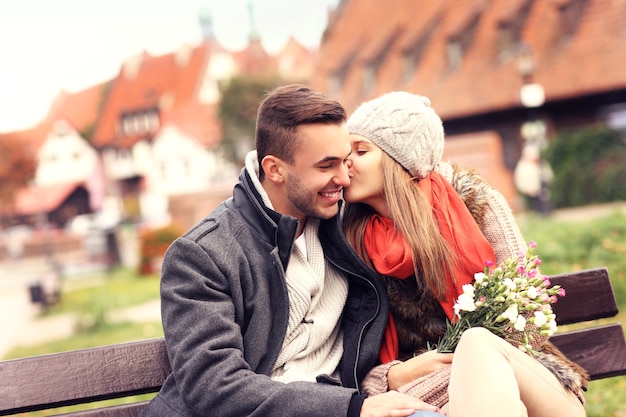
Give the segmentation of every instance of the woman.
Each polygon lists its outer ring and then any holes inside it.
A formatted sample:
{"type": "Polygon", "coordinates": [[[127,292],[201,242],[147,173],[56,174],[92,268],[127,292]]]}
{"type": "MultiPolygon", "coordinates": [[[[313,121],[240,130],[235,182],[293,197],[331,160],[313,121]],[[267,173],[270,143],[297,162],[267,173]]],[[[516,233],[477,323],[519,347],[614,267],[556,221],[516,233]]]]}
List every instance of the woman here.
{"type": "Polygon", "coordinates": [[[351,185],[343,191],[346,205],[342,220],[346,237],[362,259],[379,273],[388,289],[391,313],[380,352],[381,365],[371,371],[363,386],[366,392],[373,393],[394,389],[416,395],[425,401],[444,406],[449,416],[585,416],[582,391],[588,382],[585,371],[567,359],[548,341],[535,359],[480,327],[465,332],[454,354],[442,354],[429,349],[445,332],[447,320],[453,321],[453,303],[462,292],[461,285],[472,282],[474,273],[483,270],[485,261],[490,260],[497,263],[526,250],[526,244],[504,198],[473,172],[442,162],[444,135],[442,123],[427,98],[404,92],[393,92],[361,105],[348,120],[352,146],[350,173],[351,185]]]}

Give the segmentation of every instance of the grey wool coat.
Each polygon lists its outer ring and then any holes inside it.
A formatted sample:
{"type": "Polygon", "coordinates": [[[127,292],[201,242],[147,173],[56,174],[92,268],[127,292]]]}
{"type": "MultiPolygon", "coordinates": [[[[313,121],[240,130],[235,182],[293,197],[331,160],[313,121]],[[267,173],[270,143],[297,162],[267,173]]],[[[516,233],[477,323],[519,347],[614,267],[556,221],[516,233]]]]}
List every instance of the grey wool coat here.
{"type": "Polygon", "coordinates": [[[254,186],[248,172],[244,169],[230,199],[222,203],[203,220],[171,245],[164,258],[161,282],[162,318],[167,349],[173,371],[158,394],[149,404],[142,415],[148,417],[178,417],[207,416],[230,417],[259,416],[308,416],[333,417],[358,416],[364,397],[358,390],[362,379],[375,364],[388,313],[388,302],[385,289],[377,278],[359,259],[343,238],[338,216],[321,222],[319,230],[320,239],[327,259],[348,276],[349,292],[342,319],[344,330],[344,354],[340,365],[341,383],[320,375],[317,382],[278,383],[268,377],[281,349],[286,332],[289,310],[285,273],[298,225],[297,219],[280,214],[266,207],[254,186]]]}

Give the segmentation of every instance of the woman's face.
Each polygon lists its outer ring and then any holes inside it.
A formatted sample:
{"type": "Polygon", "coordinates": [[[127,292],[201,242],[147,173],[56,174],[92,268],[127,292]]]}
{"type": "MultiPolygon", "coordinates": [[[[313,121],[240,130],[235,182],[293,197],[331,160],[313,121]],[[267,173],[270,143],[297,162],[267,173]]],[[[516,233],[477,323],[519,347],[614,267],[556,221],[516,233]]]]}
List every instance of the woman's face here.
{"type": "Polygon", "coordinates": [[[344,188],[344,199],[350,203],[363,203],[369,205],[380,214],[387,215],[387,208],[383,193],[383,174],[382,165],[383,151],[377,146],[363,136],[352,134],[350,138],[352,152],[349,157],[349,169],[348,174],[350,178],[350,185],[344,188]]]}

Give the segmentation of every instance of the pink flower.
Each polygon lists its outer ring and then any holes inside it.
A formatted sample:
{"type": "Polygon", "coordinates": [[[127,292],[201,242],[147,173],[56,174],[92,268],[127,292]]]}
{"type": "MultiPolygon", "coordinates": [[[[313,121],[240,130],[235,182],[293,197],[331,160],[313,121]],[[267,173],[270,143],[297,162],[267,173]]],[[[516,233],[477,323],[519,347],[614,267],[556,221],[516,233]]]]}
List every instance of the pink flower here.
{"type": "Polygon", "coordinates": [[[488,268],[492,268],[495,264],[494,262],[490,260],[486,260],[485,262],[485,266],[488,268]]]}
{"type": "Polygon", "coordinates": [[[560,288],[558,291],[558,295],[561,297],[564,297],[566,294],[566,292],[564,288],[560,288]]]}
{"type": "Polygon", "coordinates": [[[537,243],[533,241],[530,241],[528,244],[528,245],[531,249],[535,249],[537,247],[537,243]]]}

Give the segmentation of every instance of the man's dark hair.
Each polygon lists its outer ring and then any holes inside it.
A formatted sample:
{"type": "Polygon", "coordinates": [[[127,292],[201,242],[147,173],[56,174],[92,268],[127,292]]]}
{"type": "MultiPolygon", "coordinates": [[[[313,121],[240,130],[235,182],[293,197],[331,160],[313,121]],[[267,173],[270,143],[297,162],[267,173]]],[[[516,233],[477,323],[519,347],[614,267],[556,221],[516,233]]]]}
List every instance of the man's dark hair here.
{"type": "Polygon", "coordinates": [[[346,111],[340,103],[319,92],[312,90],[305,86],[297,84],[293,84],[279,87],[270,92],[262,101],[258,110],[255,137],[255,145],[259,162],[259,168],[260,178],[263,179],[264,173],[260,164],[263,158],[268,155],[273,155],[289,163],[293,163],[293,156],[299,144],[299,138],[296,131],[301,124],[322,123],[328,123],[341,124],[347,120],[346,111]]]}

